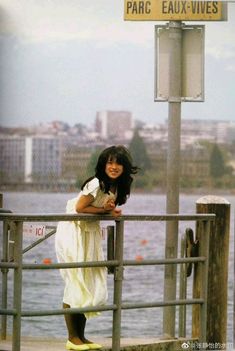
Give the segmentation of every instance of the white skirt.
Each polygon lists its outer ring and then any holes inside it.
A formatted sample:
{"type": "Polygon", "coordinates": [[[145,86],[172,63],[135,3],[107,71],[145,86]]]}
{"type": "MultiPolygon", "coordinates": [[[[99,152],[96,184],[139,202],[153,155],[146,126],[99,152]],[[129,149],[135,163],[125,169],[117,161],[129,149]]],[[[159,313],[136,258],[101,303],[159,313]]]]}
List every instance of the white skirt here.
{"type": "MultiPolygon", "coordinates": [[[[62,263],[75,262],[103,261],[104,257],[102,247],[102,235],[99,222],[71,221],[69,222],[59,222],[57,228],[55,239],[55,245],[58,262],[62,263]]],[[[107,288],[107,271],[106,267],[93,267],[91,268],[77,268],[61,269],[60,271],[65,283],[63,302],[67,304],[72,308],[79,308],[103,305],[106,303],[108,295],[107,288]]],[[[89,312],[85,314],[86,318],[94,317],[100,313],[98,312],[89,312]]]]}

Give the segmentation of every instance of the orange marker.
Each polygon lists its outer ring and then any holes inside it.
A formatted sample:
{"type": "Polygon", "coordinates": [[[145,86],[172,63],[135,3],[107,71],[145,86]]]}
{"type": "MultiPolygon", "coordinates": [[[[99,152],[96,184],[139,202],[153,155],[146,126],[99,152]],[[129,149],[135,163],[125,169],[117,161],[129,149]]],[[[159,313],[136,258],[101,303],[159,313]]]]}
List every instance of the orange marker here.
{"type": "Polygon", "coordinates": [[[44,258],[43,261],[44,264],[51,264],[52,262],[53,261],[49,258],[44,258]]]}
{"type": "Polygon", "coordinates": [[[143,256],[141,255],[136,255],[136,258],[135,256],[136,261],[142,261],[143,260],[143,256]]]}

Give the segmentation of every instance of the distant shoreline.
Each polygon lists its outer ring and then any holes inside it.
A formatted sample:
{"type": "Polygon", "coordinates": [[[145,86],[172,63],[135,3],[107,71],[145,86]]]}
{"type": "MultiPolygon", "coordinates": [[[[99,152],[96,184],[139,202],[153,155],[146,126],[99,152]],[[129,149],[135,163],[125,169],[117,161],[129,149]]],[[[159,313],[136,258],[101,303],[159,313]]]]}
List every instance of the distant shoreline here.
{"type": "MultiPolygon", "coordinates": [[[[80,191],[80,189],[73,187],[67,188],[61,187],[63,188],[57,187],[44,188],[38,187],[21,186],[11,187],[5,186],[0,189],[0,194],[6,192],[23,192],[36,193],[40,191],[40,193],[75,193],[80,191]]],[[[209,188],[180,188],[179,192],[181,196],[182,195],[204,195],[206,194],[222,196],[225,195],[235,196],[235,189],[209,188]]],[[[131,194],[143,194],[166,195],[166,189],[157,189],[150,189],[152,190],[144,189],[133,189],[131,194]]]]}

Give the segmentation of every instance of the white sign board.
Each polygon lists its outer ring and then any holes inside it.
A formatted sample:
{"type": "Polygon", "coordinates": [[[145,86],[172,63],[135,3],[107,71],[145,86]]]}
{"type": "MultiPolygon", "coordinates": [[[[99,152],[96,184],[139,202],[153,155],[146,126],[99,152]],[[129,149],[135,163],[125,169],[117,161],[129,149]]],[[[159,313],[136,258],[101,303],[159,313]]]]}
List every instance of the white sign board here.
{"type": "MultiPolygon", "coordinates": [[[[182,63],[181,70],[181,100],[187,102],[187,101],[202,102],[204,101],[204,25],[190,25],[182,27],[182,44],[181,59],[182,63]]],[[[169,95],[169,63],[171,43],[169,36],[169,28],[167,25],[163,26],[155,26],[155,92],[154,101],[168,101],[169,95]]]]}
{"type": "Polygon", "coordinates": [[[44,225],[34,224],[24,223],[23,226],[23,235],[26,237],[37,238],[41,238],[45,236],[46,234],[46,226],[44,225]]]}

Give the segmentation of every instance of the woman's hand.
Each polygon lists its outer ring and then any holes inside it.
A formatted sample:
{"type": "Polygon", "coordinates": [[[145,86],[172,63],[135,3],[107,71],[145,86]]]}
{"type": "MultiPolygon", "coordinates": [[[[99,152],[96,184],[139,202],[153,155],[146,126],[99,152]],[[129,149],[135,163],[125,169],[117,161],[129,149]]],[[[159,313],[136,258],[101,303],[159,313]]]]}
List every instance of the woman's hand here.
{"type": "Polygon", "coordinates": [[[109,212],[115,209],[115,204],[114,200],[110,199],[108,200],[107,200],[103,207],[105,211],[109,212]]]}
{"type": "Polygon", "coordinates": [[[121,216],[122,212],[123,211],[119,208],[114,208],[111,212],[110,214],[115,217],[117,217],[121,216]]]}
{"type": "Polygon", "coordinates": [[[106,201],[103,207],[95,207],[91,205],[94,200],[93,196],[89,194],[90,195],[82,195],[79,199],[76,204],[76,213],[80,213],[101,214],[108,213],[115,217],[117,217],[121,215],[121,209],[115,207],[115,203],[113,199],[110,199],[106,201]]]}
{"type": "Polygon", "coordinates": [[[121,215],[121,213],[122,213],[120,208],[114,207],[116,206],[114,200],[110,199],[104,204],[104,206],[103,207],[105,211],[109,212],[109,214],[113,215],[111,216],[117,217],[121,215]]]}

